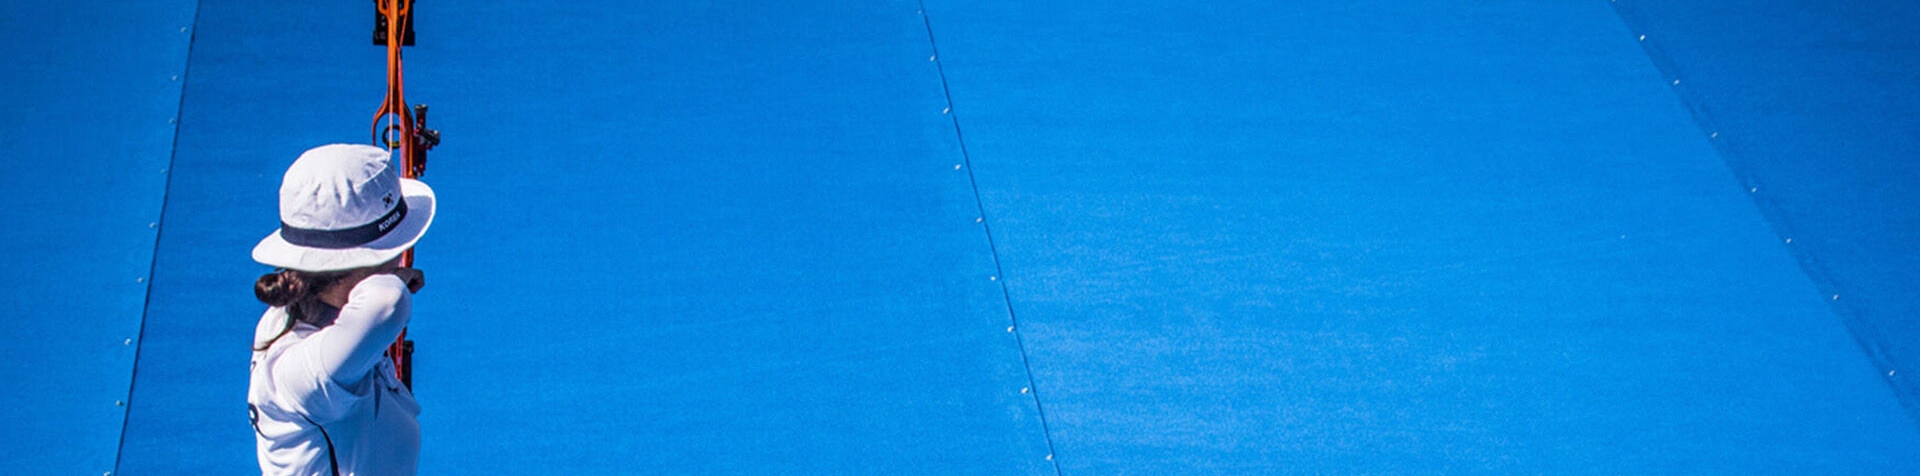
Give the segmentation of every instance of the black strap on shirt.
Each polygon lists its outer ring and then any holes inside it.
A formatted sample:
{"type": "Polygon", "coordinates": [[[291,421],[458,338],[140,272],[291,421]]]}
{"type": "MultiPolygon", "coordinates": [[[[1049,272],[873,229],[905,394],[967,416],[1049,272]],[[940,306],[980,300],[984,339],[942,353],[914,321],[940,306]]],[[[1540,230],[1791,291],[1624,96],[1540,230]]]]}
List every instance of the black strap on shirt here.
{"type": "Polygon", "coordinates": [[[335,448],[331,441],[330,436],[324,427],[315,422],[305,415],[299,416],[320,431],[327,446],[331,472],[335,476],[339,476],[339,471],[335,448]]]}

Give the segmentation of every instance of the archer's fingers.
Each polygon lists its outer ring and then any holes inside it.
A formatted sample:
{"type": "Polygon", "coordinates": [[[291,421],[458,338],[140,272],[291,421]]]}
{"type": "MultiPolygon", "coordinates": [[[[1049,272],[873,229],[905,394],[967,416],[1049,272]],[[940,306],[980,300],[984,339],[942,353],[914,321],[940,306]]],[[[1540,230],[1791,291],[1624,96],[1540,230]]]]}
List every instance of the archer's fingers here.
{"type": "Polygon", "coordinates": [[[423,288],[425,284],[424,279],[424,273],[417,269],[409,268],[401,268],[395,270],[393,274],[404,281],[410,292],[417,292],[423,288]]]}

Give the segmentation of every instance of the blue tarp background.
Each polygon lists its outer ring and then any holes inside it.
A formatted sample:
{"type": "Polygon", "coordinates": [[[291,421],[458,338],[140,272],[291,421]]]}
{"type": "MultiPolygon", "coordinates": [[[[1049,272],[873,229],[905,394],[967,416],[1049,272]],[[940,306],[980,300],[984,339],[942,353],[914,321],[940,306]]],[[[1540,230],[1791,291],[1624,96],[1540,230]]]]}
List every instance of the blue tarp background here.
{"type": "MultiPolygon", "coordinates": [[[[408,91],[446,135],[427,172],[445,207],[419,253],[428,277],[414,320],[426,474],[902,474],[1687,473],[1898,474],[1920,471],[1914,362],[1916,171],[1916,6],[1899,2],[1483,2],[1445,5],[1379,0],[1324,5],[882,1],[828,5],[431,2],[418,6],[419,45],[408,50],[408,91]]],[[[0,277],[0,377],[16,383],[0,403],[0,456],[21,474],[245,474],[255,469],[243,404],[247,339],[261,308],[244,290],[262,272],[246,253],[273,225],[279,173],[306,147],[367,140],[385,66],[363,3],[291,4],[214,0],[4,5],[0,16],[0,277]]]]}

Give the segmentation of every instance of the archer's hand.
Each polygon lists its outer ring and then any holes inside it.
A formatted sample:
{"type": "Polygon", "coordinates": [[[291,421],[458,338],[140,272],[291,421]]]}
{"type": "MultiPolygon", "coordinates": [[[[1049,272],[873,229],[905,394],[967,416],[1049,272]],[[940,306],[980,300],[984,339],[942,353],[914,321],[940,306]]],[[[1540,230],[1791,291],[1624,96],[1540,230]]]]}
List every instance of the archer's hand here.
{"type": "Polygon", "coordinates": [[[397,268],[391,271],[391,274],[401,279],[406,285],[409,291],[416,293],[425,286],[423,271],[412,268],[397,268]]]}

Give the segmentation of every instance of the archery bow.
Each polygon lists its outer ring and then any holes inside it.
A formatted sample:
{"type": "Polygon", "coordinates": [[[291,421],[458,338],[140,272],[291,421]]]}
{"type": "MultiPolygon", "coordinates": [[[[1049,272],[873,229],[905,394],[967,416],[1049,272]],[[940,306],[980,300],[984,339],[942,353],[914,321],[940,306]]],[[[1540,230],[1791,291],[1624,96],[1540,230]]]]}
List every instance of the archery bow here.
{"type": "MultiPolygon", "coordinates": [[[[425,172],[426,152],[438,144],[440,139],[437,131],[426,128],[427,105],[421,104],[409,108],[404,96],[404,78],[402,66],[402,47],[415,44],[411,10],[414,0],[374,0],[377,9],[373,43],[387,48],[387,92],[381,108],[374,117],[373,141],[401,159],[403,178],[417,178],[425,172]]],[[[395,362],[399,379],[411,389],[411,361],[413,345],[404,329],[388,353],[395,362]]],[[[413,250],[408,250],[402,257],[401,265],[410,267],[413,263],[413,250]]]]}

